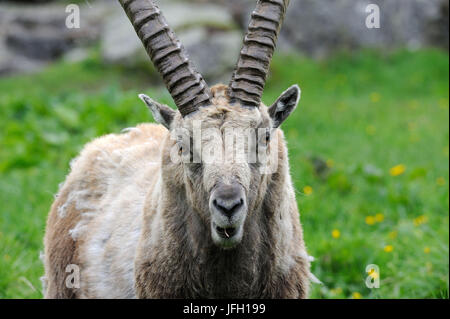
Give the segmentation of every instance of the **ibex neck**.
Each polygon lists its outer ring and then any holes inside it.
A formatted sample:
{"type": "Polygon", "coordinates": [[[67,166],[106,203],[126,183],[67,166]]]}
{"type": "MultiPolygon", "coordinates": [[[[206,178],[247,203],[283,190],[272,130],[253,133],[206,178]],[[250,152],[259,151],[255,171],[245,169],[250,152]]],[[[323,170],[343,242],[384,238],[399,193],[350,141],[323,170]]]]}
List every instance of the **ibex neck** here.
{"type": "MultiPolygon", "coordinates": [[[[265,284],[277,272],[273,268],[276,253],[274,244],[276,243],[270,226],[276,218],[271,214],[264,213],[264,205],[257,210],[250,213],[245,226],[244,236],[241,243],[233,249],[226,250],[215,245],[212,241],[210,227],[190,205],[174,205],[164,208],[164,228],[165,234],[162,234],[160,244],[165,246],[164,251],[171,255],[164,256],[165,262],[169,260],[175,264],[171,266],[179,269],[179,273],[186,285],[179,290],[182,297],[220,298],[226,297],[231,298],[262,298],[265,284]]],[[[183,191],[176,196],[185,196],[183,191]]]]}

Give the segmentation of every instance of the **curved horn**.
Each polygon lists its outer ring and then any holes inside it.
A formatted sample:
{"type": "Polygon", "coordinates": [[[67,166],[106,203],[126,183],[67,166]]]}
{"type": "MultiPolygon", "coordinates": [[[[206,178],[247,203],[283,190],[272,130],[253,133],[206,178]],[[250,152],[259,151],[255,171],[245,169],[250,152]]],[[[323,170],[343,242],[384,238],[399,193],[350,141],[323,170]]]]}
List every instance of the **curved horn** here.
{"type": "Polygon", "coordinates": [[[162,76],[166,86],[174,100],[176,105],[183,117],[195,111],[201,106],[205,106],[210,104],[211,93],[207,85],[200,74],[196,72],[187,57],[185,50],[174,33],[169,27],[159,8],[150,0],[119,0],[136,31],[153,63],[162,76]]]}
{"type": "Polygon", "coordinates": [[[267,76],[270,64],[276,45],[277,38],[290,0],[258,0],[256,8],[252,15],[248,31],[245,37],[243,47],[229,86],[229,94],[232,102],[239,102],[243,105],[257,107],[259,107],[267,76]]]}

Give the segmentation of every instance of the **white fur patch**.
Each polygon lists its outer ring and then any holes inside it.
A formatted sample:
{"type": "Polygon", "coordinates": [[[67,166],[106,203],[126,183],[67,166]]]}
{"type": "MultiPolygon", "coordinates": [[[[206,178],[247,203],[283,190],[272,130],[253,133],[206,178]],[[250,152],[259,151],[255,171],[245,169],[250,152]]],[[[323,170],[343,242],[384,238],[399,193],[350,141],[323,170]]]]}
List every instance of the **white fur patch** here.
{"type": "Polygon", "coordinates": [[[75,226],[73,229],[69,230],[69,234],[75,242],[84,232],[85,232],[90,221],[96,214],[96,212],[98,209],[98,204],[95,204],[92,199],[95,195],[89,190],[83,189],[85,190],[75,190],[70,193],[68,197],[66,202],[58,208],[58,216],[61,218],[67,217],[68,209],[71,205],[74,205],[76,210],[81,211],[85,211],[81,215],[81,219],[75,226]]]}
{"type": "Polygon", "coordinates": [[[70,205],[75,204],[76,209],[80,210],[85,209],[93,209],[94,207],[88,203],[88,201],[87,197],[90,193],[86,190],[81,190],[79,191],[74,191],[70,193],[66,202],[58,208],[58,215],[61,219],[62,218],[66,217],[68,208],[70,205]]]}
{"type": "MultiPolygon", "coordinates": [[[[45,275],[43,276],[40,277],[40,278],[42,290],[42,293],[44,296],[47,288],[47,279],[45,275]]],[[[43,251],[40,251],[39,254],[39,258],[40,260],[44,265],[45,261],[45,255],[43,251]]]]}
{"type": "MultiPolygon", "coordinates": [[[[310,263],[314,261],[315,259],[313,256],[309,255],[304,251],[299,254],[299,256],[302,258],[306,260],[310,263]]],[[[309,272],[309,277],[312,283],[319,284],[323,284],[313,273],[309,272]]]]}
{"type": "Polygon", "coordinates": [[[95,215],[97,213],[93,212],[86,212],[81,214],[81,219],[76,225],[73,229],[69,230],[69,234],[75,242],[77,240],[87,231],[89,223],[95,215]]]}
{"type": "Polygon", "coordinates": [[[46,277],[45,276],[41,276],[40,279],[42,287],[42,293],[45,297],[45,293],[47,289],[48,281],[46,277]]]}
{"type": "Polygon", "coordinates": [[[286,107],[286,106],[283,102],[279,101],[277,104],[277,110],[280,111],[284,111],[286,107]]]}
{"type": "Polygon", "coordinates": [[[125,128],[120,132],[124,134],[126,133],[133,132],[139,134],[143,132],[138,128],[136,127],[132,127],[128,128],[125,128]]]}
{"type": "Polygon", "coordinates": [[[111,182],[116,189],[121,191],[109,193],[102,203],[101,209],[89,225],[85,223],[90,221],[89,216],[85,216],[74,231],[75,236],[83,234],[89,226],[89,234],[83,244],[83,250],[84,277],[85,285],[90,285],[90,293],[103,298],[135,298],[134,279],[134,261],[136,249],[141,233],[141,218],[142,208],[145,196],[145,185],[141,185],[143,189],[139,189],[139,184],[130,183],[132,176],[126,177],[122,181],[111,175],[111,182]],[[126,186],[119,187],[124,182],[126,186]]]}

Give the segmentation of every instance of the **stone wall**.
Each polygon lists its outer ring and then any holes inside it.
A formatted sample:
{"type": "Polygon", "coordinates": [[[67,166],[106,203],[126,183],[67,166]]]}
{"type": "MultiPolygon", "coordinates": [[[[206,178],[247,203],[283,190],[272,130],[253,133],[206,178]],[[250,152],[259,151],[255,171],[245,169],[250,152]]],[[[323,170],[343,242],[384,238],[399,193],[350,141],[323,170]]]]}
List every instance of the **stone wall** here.
{"type": "MultiPolygon", "coordinates": [[[[280,49],[300,51],[315,58],[330,55],[337,50],[366,48],[391,49],[406,47],[413,49],[430,46],[436,46],[448,50],[449,31],[448,27],[449,5],[449,0],[291,0],[281,34],[280,49]],[[367,17],[366,8],[369,4],[377,4],[380,9],[380,29],[367,29],[365,22],[367,17]]],[[[241,27],[246,26],[255,2],[246,0],[214,0],[212,1],[227,7],[241,27]]],[[[212,2],[203,0],[196,0],[202,2],[212,2]]]]}
{"type": "MultiPolygon", "coordinates": [[[[279,51],[296,51],[319,59],[341,50],[355,50],[368,47],[386,50],[406,47],[412,49],[433,46],[448,50],[448,0],[292,0],[288,12],[279,41],[279,51]],[[364,23],[368,14],[364,11],[369,3],[378,4],[381,10],[381,29],[368,29],[364,23]]],[[[66,29],[65,24],[67,14],[61,1],[37,0],[18,0],[11,2],[0,1],[0,75],[36,70],[59,58],[82,59],[89,47],[100,43],[103,58],[107,62],[128,65],[149,61],[130,24],[116,0],[100,0],[78,1],[81,9],[81,29],[66,29]]],[[[256,0],[157,0],[170,24],[175,30],[199,70],[209,80],[218,81],[234,67],[241,45],[243,35],[256,0]]]]}

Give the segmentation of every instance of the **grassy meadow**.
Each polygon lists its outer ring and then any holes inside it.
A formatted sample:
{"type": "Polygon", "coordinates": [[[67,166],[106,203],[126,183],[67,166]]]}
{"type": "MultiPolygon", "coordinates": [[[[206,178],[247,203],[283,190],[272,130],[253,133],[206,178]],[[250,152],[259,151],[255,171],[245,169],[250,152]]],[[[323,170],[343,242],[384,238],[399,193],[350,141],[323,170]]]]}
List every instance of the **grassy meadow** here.
{"type": "MultiPolygon", "coordinates": [[[[292,174],[309,254],[315,257],[312,267],[313,272],[324,284],[312,286],[312,298],[449,298],[449,58],[447,53],[431,50],[412,52],[402,51],[386,54],[368,51],[351,54],[340,54],[324,61],[315,61],[299,56],[275,56],[263,101],[269,104],[290,85],[298,82],[303,91],[299,109],[282,125],[288,141],[292,174]],[[365,267],[370,264],[378,264],[379,272],[370,275],[380,279],[380,288],[367,289],[365,267]]],[[[151,68],[126,70],[102,64],[95,53],[86,61],[75,64],[59,63],[38,74],[0,78],[0,298],[42,298],[40,279],[44,271],[38,254],[42,250],[46,217],[54,195],[69,169],[69,162],[81,149],[83,145],[95,137],[152,120],[150,115],[136,94],[144,92],[158,101],[173,105],[169,93],[157,86],[159,78],[151,68]]]]}

